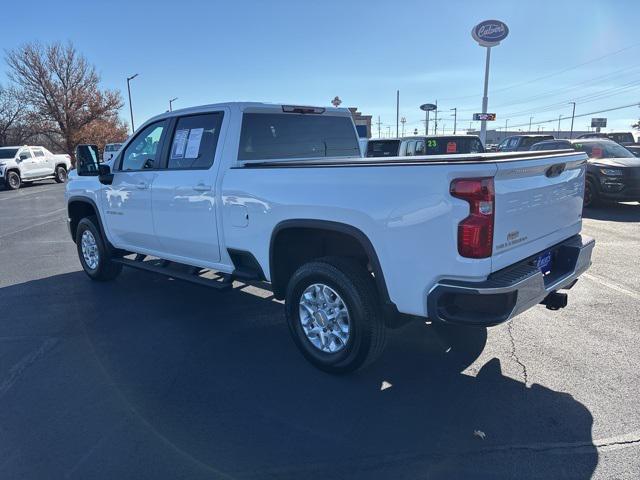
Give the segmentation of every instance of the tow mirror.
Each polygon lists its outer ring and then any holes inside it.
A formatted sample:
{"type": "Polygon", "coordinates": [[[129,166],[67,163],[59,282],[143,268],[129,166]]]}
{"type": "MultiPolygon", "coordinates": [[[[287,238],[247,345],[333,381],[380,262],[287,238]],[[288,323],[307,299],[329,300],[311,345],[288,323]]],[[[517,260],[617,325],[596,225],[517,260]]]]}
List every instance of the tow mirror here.
{"type": "Polygon", "coordinates": [[[76,160],[77,172],[79,176],[98,176],[98,168],[100,164],[99,155],[99,151],[97,145],[85,144],[81,144],[76,147],[76,160]]]}
{"type": "Polygon", "coordinates": [[[98,167],[99,174],[98,178],[101,184],[107,185],[111,185],[113,181],[114,174],[112,173],[109,165],[101,163],[98,167]]]}

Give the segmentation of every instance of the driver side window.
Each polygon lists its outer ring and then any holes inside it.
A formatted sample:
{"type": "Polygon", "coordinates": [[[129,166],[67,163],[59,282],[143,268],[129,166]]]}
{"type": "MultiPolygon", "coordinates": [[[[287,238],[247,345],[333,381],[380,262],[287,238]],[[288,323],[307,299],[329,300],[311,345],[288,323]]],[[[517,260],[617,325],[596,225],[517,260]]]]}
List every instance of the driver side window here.
{"type": "Polygon", "coordinates": [[[124,152],[120,168],[121,171],[141,170],[158,168],[160,163],[161,147],[161,142],[164,137],[163,134],[166,129],[167,121],[161,121],[150,125],[140,132],[127,147],[124,152]]]}

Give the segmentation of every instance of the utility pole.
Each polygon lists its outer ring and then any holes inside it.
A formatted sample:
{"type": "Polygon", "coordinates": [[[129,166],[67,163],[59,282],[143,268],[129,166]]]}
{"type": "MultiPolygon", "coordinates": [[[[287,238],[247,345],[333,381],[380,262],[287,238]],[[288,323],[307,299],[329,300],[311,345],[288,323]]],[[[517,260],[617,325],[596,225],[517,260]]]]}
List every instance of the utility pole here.
{"type": "Polygon", "coordinates": [[[454,122],[453,136],[454,134],[455,136],[457,129],[457,107],[455,107],[449,110],[453,110],[454,122]]]}
{"type": "Polygon", "coordinates": [[[560,115],[558,120],[558,124],[557,135],[559,139],[560,137],[560,133],[561,121],[562,115],[560,115]]]}
{"type": "Polygon", "coordinates": [[[130,87],[130,81],[138,76],[138,74],[137,73],[130,77],[127,77],[128,98],[129,99],[130,113],[131,123],[132,133],[135,131],[133,114],[132,109],[132,105],[130,87]]]}
{"type": "Polygon", "coordinates": [[[402,125],[402,137],[404,137],[405,128],[406,118],[404,117],[403,116],[400,120],[400,121],[402,125]]]}
{"type": "Polygon", "coordinates": [[[178,97],[174,97],[174,98],[169,100],[169,111],[172,111],[172,104],[176,99],[177,101],[178,97]]]}
{"type": "Polygon", "coordinates": [[[573,131],[575,114],[576,102],[574,101],[570,102],[569,103],[573,105],[571,121],[570,135],[570,139],[572,139],[573,135],[573,131]]]}
{"type": "Polygon", "coordinates": [[[387,127],[388,131],[388,137],[391,138],[391,126],[388,125],[387,127]]]}
{"type": "Polygon", "coordinates": [[[396,137],[399,137],[399,99],[400,97],[399,90],[397,90],[396,103],[396,137]]]}
{"type": "Polygon", "coordinates": [[[509,119],[505,119],[505,131],[504,129],[505,136],[507,135],[508,125],[508,123],[509,119]]]}
{"type": "Polygon", "coordinates": [[[438,114],[437,101],[436,99],[435,106],[436,104],[434,123],[434,135],[437,135],[438,121],[438,114]]]}
{"type": "Polygon", "coordinates": [[[535,117],[531,116],[530,119],[529,124],[529,128],[528,132],[529,134],[531,133],[532,123],[532,119],[535,117]]]}
{"type": "Polygon", "coordinates": [[[377,124],[378,128],[378,138],[381,138],[381,125],[380,116],[378,116],[378,120],[377,124]]]}

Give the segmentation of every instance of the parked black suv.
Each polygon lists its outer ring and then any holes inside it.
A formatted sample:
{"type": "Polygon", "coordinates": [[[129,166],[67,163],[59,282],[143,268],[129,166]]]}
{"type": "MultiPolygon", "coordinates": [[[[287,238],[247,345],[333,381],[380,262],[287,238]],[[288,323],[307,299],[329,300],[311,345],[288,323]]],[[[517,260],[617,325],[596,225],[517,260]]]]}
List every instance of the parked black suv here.
{"type": "Polygon", "coordinates": [[[640,158],[636,157],[626,148],[611,140],[597,138],[599,139],[579,139],[572,141],[573,147],[577,150],[586,152],[589,157],[585,187],[584,202],[585,207],[595,206],[603,200],[620,201],[640,201],[640,158]]]}

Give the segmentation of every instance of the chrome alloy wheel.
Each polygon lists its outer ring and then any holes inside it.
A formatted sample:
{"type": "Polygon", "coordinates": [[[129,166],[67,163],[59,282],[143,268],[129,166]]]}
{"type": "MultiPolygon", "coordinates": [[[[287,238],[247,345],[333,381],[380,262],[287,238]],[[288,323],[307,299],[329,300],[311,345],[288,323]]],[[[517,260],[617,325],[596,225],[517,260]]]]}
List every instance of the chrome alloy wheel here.
{"type": "Polygon", "coordinates": [[[308,340],[319,350],[326,353],[338,353],[346,347],[350,332],[350,316],[346,305],[337,292],[327,285],[320,283],[315,283],[306,288],[299,299],[299,317],[302,328],[308,340]]]}
{"type": "Polygon", "coordinates": [[[94,236],[91,231],[86,230],[82,233],[81,242],[81,250],[86,264],[90,269],[94,270],[98,267],[99,261],[99,253],[97,244],[94,236]]]}

